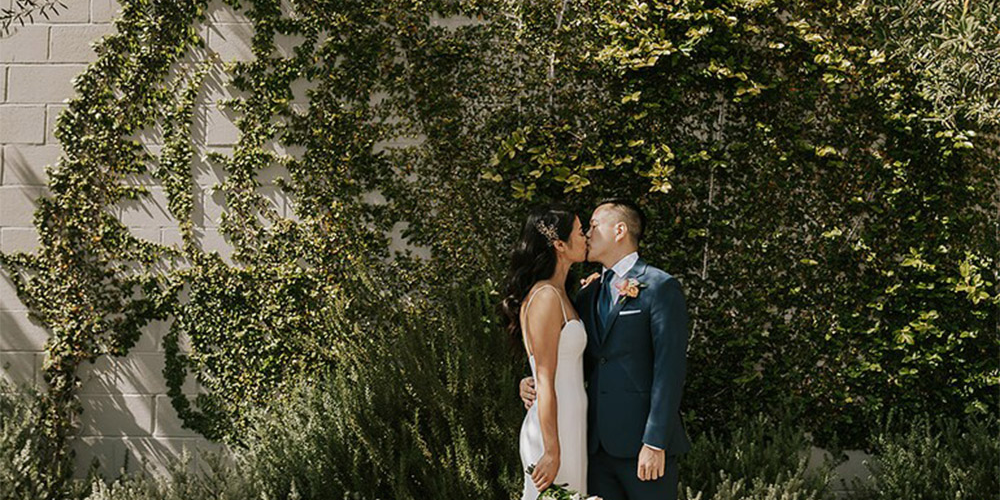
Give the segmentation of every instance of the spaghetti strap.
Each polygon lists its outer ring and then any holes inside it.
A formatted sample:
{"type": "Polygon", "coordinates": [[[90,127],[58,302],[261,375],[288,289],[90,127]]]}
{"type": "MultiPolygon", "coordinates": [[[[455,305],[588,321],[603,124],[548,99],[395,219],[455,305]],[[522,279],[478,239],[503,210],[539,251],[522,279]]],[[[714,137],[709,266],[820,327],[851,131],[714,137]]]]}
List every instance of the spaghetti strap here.
{"type": "MultiPolygon", "coordinates": [[[[525,310],[528,307],[536,294],[541,290],[548,287],[555,289],[553,285],[549,284],[545,284],[534,291],[525,306],[525,310]]],[[[561,297],[559,297],[559,301],[563,316],[564,322],[568,322],[568,318],[566,315],[565,307],[561,297]]]]}
{"type": "MultiPolygon", "coordinates": [[[[534,291],[525,304],[522,309],[526,311],[534,297],[538,292],[547,287],[555,289],[553,285],[549,284],[545,284],[534,291]]],[[[568,320],[563,302],[561,296],[556,298],[558,298],[564,321],[564,326],[568,321],[568,320]]],[[[528,348],[528,345],[526,335],[526,328],[522,328],[522,338],[525,344],[526,352],[527,350],[529,356],[533,355],[528,348]]],[[[526,323],[523,327],[527,327],[526,323]]]]}

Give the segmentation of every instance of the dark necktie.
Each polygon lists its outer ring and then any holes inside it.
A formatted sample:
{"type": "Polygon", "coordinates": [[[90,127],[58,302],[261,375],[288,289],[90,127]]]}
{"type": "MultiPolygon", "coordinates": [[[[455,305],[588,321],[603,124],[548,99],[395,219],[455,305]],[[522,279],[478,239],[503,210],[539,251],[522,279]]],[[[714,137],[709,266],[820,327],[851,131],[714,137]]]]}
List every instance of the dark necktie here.
{"type": "Polygon", "coordinates": [[[614,274],[613,269],[607,269],[602,277],[601,289],[599,294],[598,303],[598,313],[601,323],[601,327],[603,328],[607,321],[607,317],[610,310],[611,284],[611,280],[614,274]]]}

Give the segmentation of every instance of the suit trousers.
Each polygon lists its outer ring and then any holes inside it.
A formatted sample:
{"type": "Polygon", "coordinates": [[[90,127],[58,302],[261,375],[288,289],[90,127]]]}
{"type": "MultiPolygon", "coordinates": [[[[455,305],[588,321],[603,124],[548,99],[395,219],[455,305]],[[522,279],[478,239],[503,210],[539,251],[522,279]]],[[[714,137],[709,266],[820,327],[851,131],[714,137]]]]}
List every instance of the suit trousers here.
{"type": "Polygon", "coordinates": [[[597,452],[588,456],[588,495],[597,495],[606,500],[676,500],[678,495],[678,455],[666,455],[664,475],[656,480],[643,481],[638,478],[638,456],[630,458],[622,458],[609,455],[600,444],[597,452]]]}

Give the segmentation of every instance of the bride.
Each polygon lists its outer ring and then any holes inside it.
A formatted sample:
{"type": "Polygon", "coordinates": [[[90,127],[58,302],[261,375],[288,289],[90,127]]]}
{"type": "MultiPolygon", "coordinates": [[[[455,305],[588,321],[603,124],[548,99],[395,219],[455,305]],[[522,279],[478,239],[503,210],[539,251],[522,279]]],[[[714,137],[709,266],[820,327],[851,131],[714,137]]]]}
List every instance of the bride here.
{"type": "Polygon", "coordinates": [[[522,500],[534,500],[551,484],[563,485],[586,496],[587,463],[587,397],[584,386],[583,355],[587,342],[587,333],[567,294],[570,266],[586,260],[587,241],[580,219],[563,205],[553,205],[535,211],[527,218],[519,242],[512,253],[506,296],[500,307],[513,341],[523,344],[536,383],[537,401],[527,411],[520,430],[519,447],[522,468],[525,472],[522,500]],[[532,464],[534,468],[530,476],[526,471],[532,464]]]}

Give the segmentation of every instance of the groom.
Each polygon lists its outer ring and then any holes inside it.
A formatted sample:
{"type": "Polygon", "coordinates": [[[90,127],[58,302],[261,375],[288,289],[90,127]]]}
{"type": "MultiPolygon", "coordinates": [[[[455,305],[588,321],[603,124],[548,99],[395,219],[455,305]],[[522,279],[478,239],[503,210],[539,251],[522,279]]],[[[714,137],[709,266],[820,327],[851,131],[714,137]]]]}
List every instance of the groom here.
{"type": "MultiPolygon", "coordinates": [[[[688,317],[683,291],[676,278],[640,259],[637,250],[646,226],[645,216],[640,207],[628,200],[610,199],[601,202],[593,212],[587,237],[589,245],[588,261],[602,263],[603,274],[590,276],[573,301],[588,331],[588,341],[584,356],[585,383],[588,397],[588,494],[601,496],[604,500],[676,500],[678,480],[678,455],[689,451],[690,445],[679,411],[685,375],[688,328],[688,317]]],[[[521,380],[520,391],[526,407],[530,407],[535,398],[533,378],[521,380]]]]}

